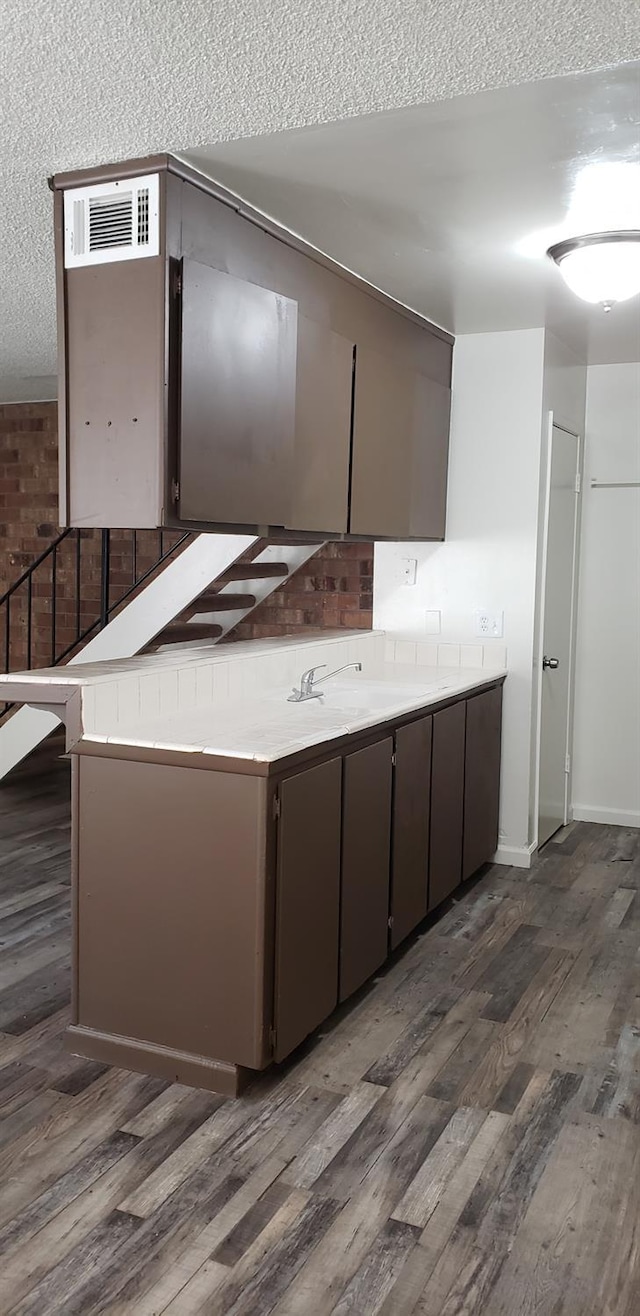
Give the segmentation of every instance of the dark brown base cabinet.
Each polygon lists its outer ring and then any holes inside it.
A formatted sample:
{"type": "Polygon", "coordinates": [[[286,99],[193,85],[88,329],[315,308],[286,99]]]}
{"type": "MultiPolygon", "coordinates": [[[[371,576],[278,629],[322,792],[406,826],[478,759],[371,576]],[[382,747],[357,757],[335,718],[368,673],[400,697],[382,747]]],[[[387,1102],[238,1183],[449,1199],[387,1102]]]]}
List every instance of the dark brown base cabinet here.
{"type": "Polygon", "coordinates": [[[383,964],[387,957],[434,908],[493,854],[497,846],[502,679],[492,686],[439,707],[400,719],[272,766],[212,760],[205,766],[183,766],[184,758],[174,754],[168,762],[139,761],[118,746],[73,756],[74,984],[69,1046],[80,1055],[234,1095],[254,1072],[286,1057],[383,964]]]}

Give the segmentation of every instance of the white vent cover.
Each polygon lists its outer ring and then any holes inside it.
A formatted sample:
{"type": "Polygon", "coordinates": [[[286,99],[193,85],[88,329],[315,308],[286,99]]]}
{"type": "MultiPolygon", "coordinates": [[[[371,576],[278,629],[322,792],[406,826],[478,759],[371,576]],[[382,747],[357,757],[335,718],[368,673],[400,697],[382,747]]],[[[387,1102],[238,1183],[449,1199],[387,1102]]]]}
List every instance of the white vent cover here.
{"type": "Polygon", "coordinates": [[[64,194],[65,267],[84,266],[158,255],[159,251],[159,174],[69,189],[64,194]]]}

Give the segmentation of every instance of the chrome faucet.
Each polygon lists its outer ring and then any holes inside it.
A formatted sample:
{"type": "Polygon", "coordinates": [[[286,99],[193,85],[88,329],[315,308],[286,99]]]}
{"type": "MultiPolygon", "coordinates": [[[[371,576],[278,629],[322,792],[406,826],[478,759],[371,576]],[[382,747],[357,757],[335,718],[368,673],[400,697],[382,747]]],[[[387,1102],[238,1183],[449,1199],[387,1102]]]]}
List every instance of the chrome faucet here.
{"type": "Polygon", "coordinates": [[[302,674],[300,681],[300,689],[294,687],[292,693],[288,698],[288,702],[301,702],[322,697],[323,691],[315,691],[315,686],[330,679],[342,672],[351,668],[360,672],[363,666],[360,662],[346,664],[340,668],[316,680],[314,673],[322,667],[326,667],[325,663],[309,669],[302,674]]]}

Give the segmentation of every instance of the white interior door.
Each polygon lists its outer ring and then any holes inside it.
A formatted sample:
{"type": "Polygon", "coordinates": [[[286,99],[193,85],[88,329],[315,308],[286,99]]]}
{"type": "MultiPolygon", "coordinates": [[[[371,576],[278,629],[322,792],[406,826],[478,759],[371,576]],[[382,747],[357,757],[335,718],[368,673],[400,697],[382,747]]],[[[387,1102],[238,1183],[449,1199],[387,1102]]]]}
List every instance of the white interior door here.
{"type": "Polygon", "coordinates": [[[554,425],[551,432],[546,561],[543,601],[538,841],[540,846],[568,821],[569,739],[571,720],[574,606],[576,581],[580,443],[576,436],[554,425]]]}

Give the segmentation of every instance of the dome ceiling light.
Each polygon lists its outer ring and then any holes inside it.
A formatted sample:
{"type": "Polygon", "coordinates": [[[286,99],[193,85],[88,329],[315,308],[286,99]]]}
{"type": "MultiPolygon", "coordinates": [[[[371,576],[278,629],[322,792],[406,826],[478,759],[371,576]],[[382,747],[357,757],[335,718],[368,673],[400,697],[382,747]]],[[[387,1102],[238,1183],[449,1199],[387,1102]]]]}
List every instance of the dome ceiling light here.
{"type": "Polygon", "coordinates": [[[559,242],[549,247],[547,254],[557,264],[568,287],[582,299],[592,303],[601,303],[605,311],[610,311],[616,302],[627,300],[640,293],[640,229],[628,229],[593,233],[559,242]]]}

